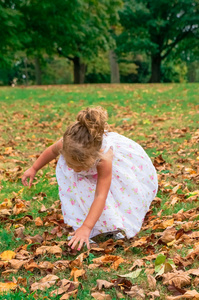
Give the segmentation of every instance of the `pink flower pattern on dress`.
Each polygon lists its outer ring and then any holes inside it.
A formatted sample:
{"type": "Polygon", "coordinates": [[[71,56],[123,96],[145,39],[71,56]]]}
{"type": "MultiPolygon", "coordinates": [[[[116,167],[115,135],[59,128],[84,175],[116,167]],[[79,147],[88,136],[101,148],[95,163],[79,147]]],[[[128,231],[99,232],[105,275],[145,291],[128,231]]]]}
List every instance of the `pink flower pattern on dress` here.
{"type": "Polygon", "coordinates": [[[76,218],[76,224],[80,225],[78,224],[82,223],[83,220],[78,218],[76,218]]]}
{"type": "Polygon", "coordinates": [[[120,202],[117,200],[115,204],[115,208],[116,208],[121,206],[121,202],[120,202]]]}
{"type": "Polygon", "coordinates": [[[141,172],[143,169],[143,165],[140,165],[139,168],[141,172]]]}
{"type": "Polygon", "coordinates": [[[74,199],[70,199],[71,205],[75,205],[75,201],[76,202],[74,199]]]}
{"type": "Polygon", "coordinates": [[[126,212],[128,214],[132,214],[132,210],[131,209],[127,209],[126,212]]]}
{"type": "Polygon", "coordinates": [[[109,206],[105,205],[104,210],[105,210],[109,209],[109,206]]]}

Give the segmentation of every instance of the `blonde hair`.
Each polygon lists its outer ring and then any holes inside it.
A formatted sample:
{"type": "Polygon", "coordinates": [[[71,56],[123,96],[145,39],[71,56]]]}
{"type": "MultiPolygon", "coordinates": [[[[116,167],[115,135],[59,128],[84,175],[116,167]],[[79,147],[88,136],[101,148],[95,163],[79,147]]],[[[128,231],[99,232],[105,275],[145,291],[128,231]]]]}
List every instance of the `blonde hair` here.
{"type": "Polygon", "coordinates": [[[87,108],[79,112],[74,123],[69,126],[64,134],[63,139],[63,144],[62,155],[64,156],[66,163],[71,160],[73,166],[82,166],[85,170],[91,167],[95,164],[96,160],[102,158],[102,154],[100,150],[102,145],[103,135],[106,129],[108,129],[107,118],[108,118],[107,113],[103,108],[98,106],[94,108],[87,108]]]}

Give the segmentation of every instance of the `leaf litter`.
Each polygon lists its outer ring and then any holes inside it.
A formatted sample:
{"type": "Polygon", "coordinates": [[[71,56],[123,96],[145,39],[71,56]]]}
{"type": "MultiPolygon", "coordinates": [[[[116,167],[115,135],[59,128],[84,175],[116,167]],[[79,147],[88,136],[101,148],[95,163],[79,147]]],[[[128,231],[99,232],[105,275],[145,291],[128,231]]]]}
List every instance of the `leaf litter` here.
{"type": "MultiPolygon", "coordinates": [[[[199,194],[198,186],[199,180],[199,154],[197,146],[199,141],[199,130],[192,126],[180,126],[180,120],[184,125],[183,114],[179,116],[179,129],[172,125],[163,127],[164,123],[170,124],[176,120],[173,112],[162,113],[162,116],[147,114],[143,111],[139,113],[133,112],[131,106],[126,106],[126,110],[117,104],[112,104],[112,108],[118,112],[110,128],[131,138],[137,136],[137,140],[146,150],[153,151],[153,162],[158,172],[159,186],[159,193],[152,203],[144,221],[141,232],[132,239],[116,241],[112,239],[98,242],[99,247],[84,251],[80,254],[76,251],[75,255],[68,246],[66,237],[73,229],[65,223],[64,225],[59,199],[49,206],[45,189],[34,193],[30,202],[23,197],[27,192],[22,188],[12,192],[12,196],[5,197],[0,205],[0,212],[1,222],[8,233],[13,232],[13,239],[22,242],[20,246],[0,252],[0,268],[1,274],[0,293],[19,290],[26,294],[50,289],[50,297],[59,296],[61,300],[77,297],[79,289],[84,289],[84,282],[89,281],[90,272],[101,270],[109,275],[109,280],[97,279],[95,287],[90,290],[91,296],[95,299],[113,299],[107,291],[114,290],[118,298],[126,297],[139,299],[164,297],[169,300],[182,299],[199,299],[199,274],[198,269],[199,247],[199,210],[198,206],[199,194]],[[37,201],[37,212],[33,215],[31,211],[31,201],[37,201]],[[145,126],[154,131],[149,134],[142,131],[145,126]],[[32,272],[34,276],[27,282],[28,272],[32,272]],[[162,136],[155,128],[162,129],[162,136]],[[179,144],[175,139],[183,139],[179,144]],[[116,120],[123,120],[119,125],[116,120]],[[31,234],[37,229],[39,233],[31,234]],[[31,228],[28,235],[27,228],[31,228]],[[165,286],[163,292],[161,286],[165,286]]],[[[34,127],[23,113],[14,112],[10,120],[10,124],[18,124],[18,130],[23,130],[24,135],[18,135],[14,140],[10,138],[3,140],[0,156],[0,180],[5,183],[17,185],[28,163],[28,159],[33,161],[39,156],[32,151],[35,145],[43,149],[53,143],[54,138],[45,135],[49,127],[56,129],[58,139],[62,132],[62,122],[66,124],[72,119],[68,112],[61,119],[57,113],[52,124],[47,121],[39,121],[35,114],[34,127]],[[27,145],[25,150],[19,147],[22,142],[27,145]]],[[[52,161],[45,177],[51,186],[57,185],[54,174],[56,161],[52,161]]],[[[48,106],[31,104],[37,113],[41,108],[44,112],[48,106]]],[[[42,169],[33,184],[35,189],[44,173],[42,169]]],[[[7,124],[0,123],[3,132],[8,129],[7,124]]],[[[190,108],[190,117],[197,112],[194,107],[190,108]]]]}

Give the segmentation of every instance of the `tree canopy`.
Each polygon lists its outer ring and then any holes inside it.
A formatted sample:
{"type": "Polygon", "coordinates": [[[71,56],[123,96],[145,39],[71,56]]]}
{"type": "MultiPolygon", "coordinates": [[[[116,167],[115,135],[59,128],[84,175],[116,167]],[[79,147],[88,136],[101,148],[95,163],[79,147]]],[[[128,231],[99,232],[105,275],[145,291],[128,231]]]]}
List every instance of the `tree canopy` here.
{"type": "MultiPolygon", "coordinates": [[[[192,61],[197,60],[199,44],[199,0],[115,0],[111,1],[107,0],[76,0],[72,1],[66,0],[30,0],[9,0],[0,2],[0,28],[1,32],[0,47],[0,65],[2,69],[9,63],[15,66],[16,58],[19,66],[25,63],[26,74],[34,64],[37,84],[42,84],[42,69],[46,68],[47,58],[62,57],[73,64],[73,73],[74,83],[84,83],[86,71],[92,69],[87,67],[98,57],[105,61],[109,51],[115,56],[113,63],[119,62],[122,69],[125,63],[129,63],[128,71],[131,76],[125,75],[122,80],[132,82],[136,77],[136,72],[140,74],[140,80],[155,82],[160,82],[163,78],[161,68],[164,63],[164,69],[168,60],[177,59],[188,63],[188,56],[192,61]],[[150,73],[150,78],[146,77],[150,73]]],[[[99,67],[99,72],[103,69],[99,67]]],[[[106,73],[106,78],[110,78],[106,73]]],[[[100,75],[100,80],[104,77],[100,75]]]]}
{"type": "Polygon", "coordinates": [[[185,0],[173,0],[169,1],[165,0],[124,0],[124,6],[120,13],[120,22],[124,29],[120,36],[118,38],[118,51],[127,53],[135,51],[144,52],[151,56],[151,65],[152,69],[151,78],[151,82],[159,82],[161,76],[160,71],[161,61],[167,57],[175,47],[177,47],[180,43],[186,39],[187,42],[185,46],[191,48],[190,39],[193,38],[199,39],[199,1],[185,0]]]}

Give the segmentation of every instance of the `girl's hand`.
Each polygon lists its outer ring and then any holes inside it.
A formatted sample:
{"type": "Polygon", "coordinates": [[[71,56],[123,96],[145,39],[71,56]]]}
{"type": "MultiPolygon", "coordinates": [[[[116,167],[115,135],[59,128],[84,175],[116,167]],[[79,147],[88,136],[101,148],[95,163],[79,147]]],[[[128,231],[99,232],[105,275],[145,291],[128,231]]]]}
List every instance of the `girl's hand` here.
{"type": "Polygon", "coordinates": [[[91,229],[84,225],[82,225],[82,226],[72,233],[69,234],[73,236],[69,243],[68,244],[69,247],[70,245],[73,250],[78,243],[79,243],[77,250],[80,251],[84,243],[86,243],[88,249],[90,249],[89,242],[89,238],[91,231],[91,229]]]}
{"type": "Polygon", "coordinates": [[[30,188],[32,185],[32,183],[37,171],[32,167],[30,168],[26,171],[25,172],[22,177],[22,183],[24,186],[28,186],[28,184],[30,188]],[[27,179],[30,178],[29,183],[29,185],[27,179]]]}

